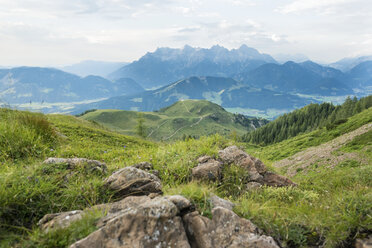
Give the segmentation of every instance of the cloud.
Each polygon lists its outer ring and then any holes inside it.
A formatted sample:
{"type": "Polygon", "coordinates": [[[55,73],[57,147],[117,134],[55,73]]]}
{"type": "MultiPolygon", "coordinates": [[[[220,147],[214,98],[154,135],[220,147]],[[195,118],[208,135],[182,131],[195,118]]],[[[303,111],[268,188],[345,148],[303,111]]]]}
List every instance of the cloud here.
{"type": "Polygon", "coordinates": [[[4,13],[9,11],[14,13],[17,10],[21,10],[25,14],[29,14],[37,12],[40,13],[50,13],[57,16],[76,15],[90,15],[99,14],[108,17],[130,17],[134,14],[142,11],[143,13],[157,10],[158,11],[174,2],[176,0],[135,0],[137,1],[129,0],[76,0],[72,1],[60,0],[12,0],[14,1],[6,0],[0,0],[1,5],[4,13]]]}
{"type": "Polygon", "coordinates": [[[296,0],[289,4],[282,7],[279,7],[277,10],[285,14],[290,13],[294,13],[309,10],[322,10],[327,9],[326,10],[331,7],[337,6],[353,2],[355,2],[355,0],[296,0]]]}
{"type": "Polygon", "coordinates": [[[251,20],[248,20],[243,23],[234,23],[226,20],[222,20],[218,22],[201,23],[195,26],[181,27],[175,30],[177,32],[172,36],[172,40],[177,41],[181,47],[183,42],[183,44],[192,44],[198,47],[198,44],[194,41],[211,46],[217,44],[222,44],[230,48],[238,47],[243,44],[254,47],[259,48],[276,45],[283,43],[287,43],[286,36],[270,32],[263,30],[260,24],[251,20]]]}

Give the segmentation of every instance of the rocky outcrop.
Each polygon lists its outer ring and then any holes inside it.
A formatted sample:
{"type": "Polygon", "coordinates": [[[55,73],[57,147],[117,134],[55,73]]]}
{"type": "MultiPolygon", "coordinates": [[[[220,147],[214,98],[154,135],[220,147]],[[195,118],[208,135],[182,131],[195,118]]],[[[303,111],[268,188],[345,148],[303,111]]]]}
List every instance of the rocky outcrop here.
{"type": "Polygon", "coordinates": [[[113,173],[110,177],[105,180],[105,185],[110,189],[116,192],[116,196],[122,198],[129,196],[138,195],[148,195],[152,193],[162,193],[162,187],[160,179],[156,176],[148,172],[138,169],[134,167],[125,167],[113,173]]]}
{"type": "Polygon", "coordinates": [[[212,220],[205,217],[201,216],[196,212],[189,213],[183,217],[185,227],[191,247],[200,248],[227,247],[252,247],[273,248],[278,246],[272,238],[264,235],[260,235],[260,230],[252,223],[248,220],[241,218],[230,210],[220,207],[212,209],[212,220]]]}
{"type": "Polygon", "coordinates": [[[75,168],[79,166],[83,166],[84,168],[89,170],[92,171],[96,171],[104,173],[107,173],[107,168],[106,164],[96,160],[91,160],[84,158],[56,158],[52,157],[47,159],[42,163],[47,164],[59,164],[63,163],[68,164],[71,168],[71,169],[75,168]]]}
{"type": "Polygon", "coordinates": [[[246,189],[255,189],[260,187],[260,185],[265,185],[278,187],[289,186],[293,186],[297,185],[287,178],[268,171],[262,161],[249,155],[245,152],[235,146],[231,146],[219,151],[219,156],[222,162],[227,165],[235,164],[247,170],[249,175],[249,182],[246,189]]]}
{"type": "Polygon", "coordinates": [[[134,208],[126,208],[115,214],[106,216],[106,221],[101,222],[101,227],[84,239],[77,242],[71,246],[71,248],[86,247],[92,248],[111,247],[177,247],[186,248],[190,247],[183,225],[182,218],[179,216],[180,210],[172,201],[164,197],[159,197],[154,199],[142,202],[134,208]]]}
{"type": "Polygon", "coordinates": [[[202,159],[198,158],[200,162],[197,167],[193,168],[192,171],[192,175],[193,179],[199,180],[203,180],[216,181],[221,179],[222,173],[222,163],[213,159],[209,157],[208,158],[207,160],[206,158],[202,159]]]}
{"type": "MultiPolygon", "coordinates": [[[[209,199],[212,206],[212,219],[201,216],[190,201],[181,195],[163,196],[150,195],[161,191],[161,183],[158,177],[143,170],[133,167],[127,167],[117,171],[105,180],[105,185],[118,192],[123,199],[116,202],[97,205],[87,209],[47,215],[40,220],[39,224],[42,229],[47,232],[52,229],[65,228],[75,221],[81,220],[86,213],[101,211],[102,217],[96,221],[97,230],[93,232],[85,238],[71,245],[71,248],[102,248],[161,247],[199,248],[218,247],[244,247],[271,248],[278,247],[273,239],[264,235],[252,222],[240,217],[231,211],[235,204],[213,195],[209,199]]],[[[212,160],[208,159],[207,163],[212,160]]]]}

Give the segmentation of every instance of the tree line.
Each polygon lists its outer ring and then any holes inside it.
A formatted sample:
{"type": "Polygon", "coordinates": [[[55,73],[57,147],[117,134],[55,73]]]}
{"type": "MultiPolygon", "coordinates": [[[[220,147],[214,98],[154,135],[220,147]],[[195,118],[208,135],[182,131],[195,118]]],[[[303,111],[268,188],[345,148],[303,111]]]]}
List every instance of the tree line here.
{"type": "Polygon", "coordinates": [[[326,127],[327,129],[331,129],[341,123],[346,122],[347,118],[352,116],[372,106],[372,95],[360,99],[348,97],[342,105],[335,106],[331,103],[311,104],[287,114],[281,116],[266,125],[248,133],[242,137],[243,142],[248,142],[256,144],[265,145],[276,143],[295,136],[301,133],[304,133],[312,131],[320,127],[326,127]]]}

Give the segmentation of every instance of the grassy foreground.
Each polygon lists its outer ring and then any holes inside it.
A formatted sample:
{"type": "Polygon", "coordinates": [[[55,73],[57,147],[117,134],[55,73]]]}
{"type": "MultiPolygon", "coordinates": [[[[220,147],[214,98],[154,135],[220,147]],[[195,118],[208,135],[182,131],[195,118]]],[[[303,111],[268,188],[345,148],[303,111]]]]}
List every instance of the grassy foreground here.
{"type": "MultiPolygon", "coordinates": [[[[88,216],[79,223],[63,230],[46,234],[41,233],[36,224],[43,215],[56,212],[81,209],[100,203],[114,201],[113,194],[103,187],[103,180],[107,175],[90,172],[81,168],[69,169],[63,164],[53,166],[41,164],[46,157],[83,157],[106,162],[110,173],[119,168],[143,161],[151,161],[160,174],[165,194],[181,194],[193,200],[197,207],[205,216],[209,216],[210,208],[207,198],[212,193],[233,201],[237,204],[235,212],[251,220],[285,247],[304,247],[324,245],[326,247],[348,247],[356,238],[364,236],[372,230],[372,214],[370,206],[372,199],[372,164],[370,155],[372,150],[371,133],[363,134],[344,146],[341,150],[353,151],[369,157],[369,161],[365,164],[349,162],[343,163],[333,169],[328,169],[320,165],[318,170],[307,174],[299,172],[293,179],[299,186],[295,188],[264,188],[249,192],[243,192],[245,172],[234,166],[224,170],[224,184],[201,184],[190,180],[190,169],[196,165],[196,158],[203,155],[217,156],[219,150],[236,143],[230,139],[217,135],[175,142],[171,144],[150,142],[139,138],[125,136],[108,130],[97,124],[71,116],[55,115],[45,115],[1,109],[0,130],[0,164],[0,247],[65,247],[94,230],[94,225],[97,215],[88,216]]],[[[351,118],[345,123],[330,131],[320,130],[266,147],[248,146],[247,151],[270,164],[272,162],[289,156],[308,147],[318,145],[371,121],[371,108],[351,118]]]]}

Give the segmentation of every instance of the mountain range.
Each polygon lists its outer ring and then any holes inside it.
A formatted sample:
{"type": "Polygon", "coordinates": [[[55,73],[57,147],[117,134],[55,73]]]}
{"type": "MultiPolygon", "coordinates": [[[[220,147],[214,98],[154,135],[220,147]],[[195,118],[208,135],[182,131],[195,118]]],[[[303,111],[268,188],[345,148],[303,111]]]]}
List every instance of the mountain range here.
{"type": "Polygon", "coordinates": [[[351,58],[345,58],[333,63],[329,64],[329,66],[340,70],[344,72],[346,72],[350,70],[354,67],[363,62],[370,61],[372,61],[372,55],[368,56],[364,56],[351,58]]]}
{"type": "Polygon", "coordinates": [[[354,94],[353,93],[352,89],[346,84],[345,75],[339,70],[329,67],[324,67],[311,61],[307,61],[302,63],[287,62],[281,65],[280,64],[268,63],[261,66],[253,70],[245,72],[237,76],[240,81],[248,85],[282,92],[321,95],[325,96],[354,94]]]}
{"type": "MultiPolygon", "coordinates": [[[[291,61],[281,64],[268,55],[243,45],[239,48],[230,50],[220,46],[214,46],[209,49],[186,46],[181,49],[161,48],[145,55],[138,60],[128,64],[110,63],[95,61],[86,61],[66,69],[82,75],[89,74],[107,75],[107,77],[91,76],[82,77],[56,69],[35,67],[20,67],[9,69],[0,69],[0,101],[20,107],[32,102],[69,103],[68,109],[51,108],[39,106],[35,109],[47,112],[67,112],[76,113],[92,108],[102,108],[149,111],[157,110],[182,99],[206,99],[221,105],[231,111],[257,116],[257,111],[272,112],[270,118],[311,102],[330,101],[342,102],[348,95],[366,96],[372,92],[372,63],[367,56],[354,59],[346,59],[327,66],[308,61],[297,63],[291,61]],[[335,68],[345,64],[343,71],[335,68]],[[117,70],[109,73],[110,70],[115,70],[118,66],[122,66],[117,70]]],[[[27,109],[34,109],[32,105],[27,105],[27,109]]]]}
{"type": "Polygon", "coordinates": [[[157,49],[155,52],[146,54],[137,61],[123,67],[109,75],[109,79],[117,79],[123,77],[127,77],[132,78],[146,89],[156,88],[167,85],[177,80],[183,79],[192,76],[208,76],[231,77],[243,71],[254,69],[264,64],[277,62],[269,55],[260,53],[256,50],[243,45],[238,49],[229,50],[220,46],[214,46],[209,49],[197,48],[186,46],[182,49],[162,48],[157,49]]]}
{"type": "Polygon", "coordinates": [[[131,94],[137,93],[143,91],[143,88],[137,84],[131,79],[127,79],[123,78],[116,81],[110,81],[104,78],[97,76],[88,76],[83,78],[73,74],[68,73],[52,68],[28,67],[19,67],[11,69],[0,69],[0,98],[5,102],[9,104],[17,104],[31,102],[73,102],[87,100],[107,98],[120,95],[131,94]]]}

